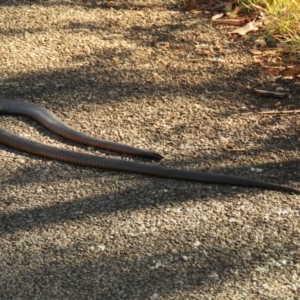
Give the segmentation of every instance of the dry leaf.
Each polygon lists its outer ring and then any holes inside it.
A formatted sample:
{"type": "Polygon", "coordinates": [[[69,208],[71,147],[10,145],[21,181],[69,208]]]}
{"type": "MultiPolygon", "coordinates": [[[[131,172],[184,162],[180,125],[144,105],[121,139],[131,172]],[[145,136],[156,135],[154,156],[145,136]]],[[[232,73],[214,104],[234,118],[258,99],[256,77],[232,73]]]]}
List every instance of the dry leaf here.
{"type": "Polygon", "coordinates": [[[215,21],[223,17],[224,15],[224,13],[219,13],[221,14],[217,14],[213,16],[211,20],[214,21],[215,21]]]}
{"type": "Polygon", "coordinates": [[[251,31],[256,30],[256,27],[252,24],[254,23],[250,22],[248,23],[244,26],[234,30],[228,33],[232,34],[235,34],[244,35],[251,31]]]}
{"type": "Polygon", "coordinates": [[[286,77],[292,77],[300,74],[300,64],[298,65],[296,65],[288,67],[284,70],[283,71],[283,76],[286,77]]]}

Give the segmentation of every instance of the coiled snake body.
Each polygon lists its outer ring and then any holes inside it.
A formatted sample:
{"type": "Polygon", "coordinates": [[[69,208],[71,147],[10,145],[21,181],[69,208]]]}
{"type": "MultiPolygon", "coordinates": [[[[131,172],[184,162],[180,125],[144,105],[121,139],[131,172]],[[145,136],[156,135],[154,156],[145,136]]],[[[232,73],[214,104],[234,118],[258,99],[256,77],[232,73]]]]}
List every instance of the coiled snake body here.
{"type": "MultiPolygon", "coordinates": [[[[136,173],[153,176],[174,179],[211,183],[216,183],[250,187],[255,187],[296,193],[300,195],[300,190],[293,188],[265,182],[247,179],[239,177],[221,174],[207,173],[197,171],[183,170],[129,161],[114,159],[104,158],[93,155],[87,154],[61,149],[25,139],[12,133],[5,129],[0,127],[0,143],[18,150],[52,159],[74,164],[111,170],[136,173]]],[[[91,146],[116,152],[158,160],[163,158],[160,154],[153,152],[95,138],[85,135],[69,127],[50,111],[42,107],[32,104],[10,100],[0,100],[0,114],[24,115],[32,118],[57,134],[76,142],[91,146]]]]}

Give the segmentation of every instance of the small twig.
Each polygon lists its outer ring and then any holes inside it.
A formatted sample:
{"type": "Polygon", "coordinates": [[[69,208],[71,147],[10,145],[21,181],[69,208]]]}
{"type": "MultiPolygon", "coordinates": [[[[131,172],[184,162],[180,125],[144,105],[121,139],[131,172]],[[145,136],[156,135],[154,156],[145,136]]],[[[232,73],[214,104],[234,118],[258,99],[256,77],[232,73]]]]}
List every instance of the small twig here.
{"type": "Polygon", "coordinates": [[[198,62],[204,60],[200,58],[201,59],[189,59],[186,61],[191,62],[198,62]]]}
{"type": "Polygon", "coordinates": [[[251,7],[252,6],[257,9],[265,12],[268,12],[268,10],[258,5],[251,3],[251,7]]]}
{"type": "Polygon", "coordinates": [[[277,114],[296,114],[300,113],[300,110],[284,110],[286,111],[282,110],[284,111],[263,111],[258,113],[261,114],[268,115],[277,114]]]}
{"type": "Polygon", "coordinates": [[[282,66],[277,66],[265,65],[261,65],[262,68],[269,69],[277,69],[282,70],[285,68],[282,66]]]}
{"type": "Polygon", "coordinates": [[[269,97],[274,97],[283,98],[287,97],[288,99],[289,95],[287,93],[268,91],[269,90],[254,89],[255,92],[264,96],[269,97]]]}

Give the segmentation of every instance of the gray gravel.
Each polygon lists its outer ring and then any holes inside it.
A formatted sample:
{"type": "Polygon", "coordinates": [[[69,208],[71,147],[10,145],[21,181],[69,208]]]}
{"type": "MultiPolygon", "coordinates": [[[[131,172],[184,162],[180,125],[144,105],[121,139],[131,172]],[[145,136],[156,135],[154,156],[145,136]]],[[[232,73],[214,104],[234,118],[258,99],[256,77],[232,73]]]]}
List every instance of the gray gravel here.
{"type": "MultiPolygon", "coordinates": [[[[1,48],[0,53],[0,96],[39,104],[53,111],[70,126],[91,135],[159,152],[166,157],[159,164],[185,169],[194,169],[231,174],[299,187],[299,130],[300,120],[298,115],[259,116],[259,110],[276,110],[278,99],[260,97],[253,92],[254,88],[275,89],[282,86],[291,97],[280,101],[283,109],[299,108],[299,87],[292,82],[272,75],[255,65],[249,50],[252,41],[228,36],[230,28],[213,26],[204,14],[181,13],[175,1],[149,1],[140,2],[18,1],[6,1],[0,7],[1,48]],[[208,49],[211,54],[203,53],[202,48],[208,49]]],[[[299,196],[266,190],[185,182],[79,167],[32,156],[0,145],[0,270],[0,299],[297,299],[300,291],[300,215],[299,196]]],[[[25,137],[63,148],[123,159],[131,158],[81,146],[58,137],[35,122],[24,117],[1,116],[0,125],[25,137]]]]}

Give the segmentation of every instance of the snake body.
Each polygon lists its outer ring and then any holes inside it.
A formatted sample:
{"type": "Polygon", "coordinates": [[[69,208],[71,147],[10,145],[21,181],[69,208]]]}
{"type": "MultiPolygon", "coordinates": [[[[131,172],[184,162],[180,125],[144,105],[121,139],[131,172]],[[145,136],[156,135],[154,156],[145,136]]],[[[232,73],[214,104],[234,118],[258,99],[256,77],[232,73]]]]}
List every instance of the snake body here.
{"type": "MultiPolygon", "coordinates": [[[[275,184],[228,175],[178,169],[129,161],[99,157],[98,156],[66,150],[36,142],[18,136],[5,129],[0,127],[0,143],[18,150],[39,156],[79,165],[99,168],[117,171],[137,173],[145,175],[174,179],[200,182],[226,184],[238,186],[254,187],[275,190],[290,192],[300,194],[300,190],[293,188],[275,184]]],[[[0,114],[21,115],[29,117],[37,121],[55,133],[76,142],[95,147],[121,153],[158,160],[163,158],[161,155],[155,152],[144,150],[108,141],[97,139],[81,133],[69,127],[53,113],[47,109],[36,105],[19,101],[9,100],[0,100],[0,114]]]]}

